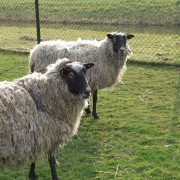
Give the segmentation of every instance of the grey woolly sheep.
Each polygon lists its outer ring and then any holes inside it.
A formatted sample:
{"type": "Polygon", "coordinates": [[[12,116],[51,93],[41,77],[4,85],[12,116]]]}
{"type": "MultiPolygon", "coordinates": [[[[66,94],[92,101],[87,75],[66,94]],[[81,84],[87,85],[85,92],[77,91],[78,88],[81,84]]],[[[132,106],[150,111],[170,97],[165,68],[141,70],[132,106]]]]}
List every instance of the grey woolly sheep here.
{"type": "MultiPolygon", "coordinates": [[[[105,39],[100,41],[94,40],[83,40],[79,39],[78,41],[74,42],[72,41],[68,42],[60,40],[54,41],[48,41],[42,42],[31,50],[30,55],[29,61],[31,72],[35,71],[39,72],[43,72],[47,65],[53,63],[57,58],[61,58],[65,57],[73,61],[88,62],[92,62],[96,64],[93,68],[88,71],[87,75],[88,81],[93,93],[93,110],[92,114],[95,119],[99,118],[96,112],[97,93],[98,89],[102,89],[114,85],[120,81],[126,69],[126,64],[127,58],[131,56],[131,51],[129,47],[125,40],[135,37],[131,34],[126,34],[114,32],[116,33],[107,34],[105,39]]],[[[86,110],[87,113],[91,113],[89,106],[86,110]]]]}
{"type": "MultiPolygon", "coordinates": [[[[0,82],[0,168],[15,165],[21,165],[28,161],[34,162],[41,157],[45,153],[48,155],[53,180],[58,179],[55,166],[55,156],[54,158],[55,151],[59,145],[64,146],[73,135],[77,132],[79,125],[81,116],[87,100],[86,100],[90,95],[90,88],[87,82],[87,79],[85,75],[87,69],[91,68],[94,64],[92,63],[87,63],[71,62],[67,59],[62,59],[47,67],[47,72],[44,74],[34,72],[34,73],[23,77],[12,82],[0,82]]],[[[34,179],[36,178],[35,171],[35,162],[31,167],[29,178],[34,179]]]]}

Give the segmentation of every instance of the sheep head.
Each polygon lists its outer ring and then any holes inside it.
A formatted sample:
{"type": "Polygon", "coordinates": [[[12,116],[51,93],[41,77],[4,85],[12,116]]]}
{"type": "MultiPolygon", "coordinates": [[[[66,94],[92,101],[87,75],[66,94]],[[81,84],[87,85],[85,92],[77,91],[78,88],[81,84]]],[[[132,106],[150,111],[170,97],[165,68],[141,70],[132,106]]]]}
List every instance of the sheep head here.
{"type": "Polygon", "coordinates": [[[60,72],[62,76],[66,82],[68,86],[69,91],[74,94],[77,95],[79,95],[86,99],[89,98],[89,97],[91,93],[91,89],[87,81],[86,74],[86,70],[94,66],[94,63],[88,63],[72,62],[68,63],[64,66],[64,67],[60,69],[60,72]]]}
{"type": "Polygon", "coordinates": [[[131,34],[126,34],[120,33],[114,32],[116,33],[107,34],[107,38],[111,40],[112,42],[114,52],[117,53],[124,54],[125,49],[126,47],[126,43],[127,39],[131,39],[135,36],[131,34]]]}

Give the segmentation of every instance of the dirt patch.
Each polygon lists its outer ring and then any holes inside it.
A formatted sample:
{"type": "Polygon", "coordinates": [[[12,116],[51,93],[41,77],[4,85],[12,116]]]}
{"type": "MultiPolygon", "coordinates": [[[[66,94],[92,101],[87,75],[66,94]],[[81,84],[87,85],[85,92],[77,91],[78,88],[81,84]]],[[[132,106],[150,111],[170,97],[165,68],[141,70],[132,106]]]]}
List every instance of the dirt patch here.
{"type": "Polygon", "coordinates": [[[21,38],[20,36],[20,40],[31,41],[36,41],[36,38],[29,36],[22,36],[21,38]]]}

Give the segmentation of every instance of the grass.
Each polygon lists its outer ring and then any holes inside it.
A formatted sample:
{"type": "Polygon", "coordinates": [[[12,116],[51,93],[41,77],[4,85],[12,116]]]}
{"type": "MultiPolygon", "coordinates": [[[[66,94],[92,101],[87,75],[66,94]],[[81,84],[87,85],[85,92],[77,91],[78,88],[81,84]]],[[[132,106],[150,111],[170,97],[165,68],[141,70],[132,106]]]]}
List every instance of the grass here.
{"type": "MultiPolygon", "coordinates": [[[[135,27],[105,26],[101,27],[97,26],[97,27],[88,25],[84,26],[74,25],[61,25],[57,27],[52,25],[50,29],[50,27],[46,25],[47,26],[42,26],[42,39],[53,39],[76,40],[79,36],[83,39],[101,39],[105,38],[106,34],[113,31],[125,32],[129,32],[136,35],[134,39],[128,41],[133,52],[133,59],[137,61],[155,62],[172,64],[176,63],[180,63],[180,52],[178,49],[179,47],[180,37],[178,34],[178,29],[164,28],[150,27],[152,28],[139,28],[135,27]]],[[[0,31],[0,37],[1,39],[0,48],[4,49],[29,52],[36,44],[36,40],[35,31],[31,26],[12,26],[2,25],[0,31]]]]}
{"type": "Polygon", "coordinates": [[[28,65],[28,60],[27,56],[29,55],[25,54],[14,53],[12,52],[0,51],[0,81],[7,80],[12,80],[16,78],[18,78],[24,75],[28,74],[29,70],[28,65]]]}
{"type": "Polygon", "coordinates": [[[179,24],[178,16],[179,14],[178,10],[179,4],[174,0],[169,1],[167,0],[162,1],[162,0],[150,1],[144,0],[139,1],[135,0],[131,1],[126,1],[120,0],[116,1],[92,0],[84,1],[80,0],[75,2],[67,0],[62,2],[61,4],[52,2],[46,2],[40,3],[40,9],[41,7],[43,17],[42,20],[46,20],[52,21],[52,16],[55,21],[77,23],[77,22],[82,23],[95,23],[120,24],[128,24],[159,25],[171,24],[172,25],[179,24]],[[170,17],[166,17],[167,13],[169,13],[173,16],[170,17]],[[66,17],[58,20],[57,16],[66,17]],[[49,15],[44,14],[48,12],[49,15]],[[53,7],[54,11],[50,8],[53,7]],[[74,13],[72,17],[72,12],[74,13]]]}
{"type": "MultiPolygon", "coordinates": [[[[39,1],[41,20],[44,21],[54,23],[52,22],[71,23],[93,23],[103,24],[101,23],[110,24],[124,24],[157,25],[180,25],[179,15],[180,16],[178,9],[180,5],[179,0],[140,0],[142,1],[134,0],[129,0],[125,1],[121,0],[108,1],[102,0],[87,0],[85,1],[81,0],[71,1],[73,0],[55,1],[47,1],[39,1]]],[[[26,3],[22,0],[10,1],[1,1],[1,8],[2,6],[0,17],[3,21],[7,21],[7,19],[13,21],[17,21],[17,17],[21,17],[23,21],[30,22],[34,22],[34,2],[30,0],[26,0],[26,3]],[[24,9],[26,9],[26,13],[24,13],[24,9]]]]}
{"type": "MultiPolygon", "coordinates": [[[[180,163],[179,142],[180,136],[179,132],[180,128],[180,54],[179,49],[180,39],[178,27],[173,27],[180,24],[179,0],[125,0],[112,1],[94,0],[78,1],[65,0],[63,1],[40,1],[41,29],[42,39],[55,39],[74,40],[78,37],[85,39],[103,39],[107,33],[114,31],[130,32],[137,36],[129,42],[133,55],[133,61],[129,61],[127,72],[124,77],[124,82],[111,89],[100,90],[98,97],[98,113],[101,118],[99,121],[95,121],[90,117],[83,115],[78,134],[64,149],[58,152],[59,167],[57,169],[62,180],[96,180],[125,179],[152,180],[171,179],[175,180],[180,178],[180,163]],[[141,25],[148,25],[169,26],[168,28],[155,26],[149,27],[137,26],[122,26],[122,24],[141,25]]],[[[25,0],[8,1],[0,0],[1,6],[0,21],[1,19],[0,38],[0,49],[28,52],[36,43],[36,37],[34,7],[34,1],[29,0],[25,0]]],[[[0,51],[0,81],[5,80],[12,80],[28,73],[28,53],[23,54],[0,51]]],[[[0,179],[5,180],[13,179],[22,180],[27,179],[30,163],[20,167],[15,167],[0,169],[0,179]]],[[[51,178],[49,167],[46,156],[37,163],[37,171],[40,180],[47,180],[51,178]]]]}
{"type": "MultiPolygon", "coordinates": [[[[115,179],[137,179],[142,180],[146,179],[151,180],[169,179],[178,180],[180,176],[180,155],[179,151],[180,145],[179,141],[180,137],[180,66],[171,66],[171,65],[140,63],[132,61],[128,63],[128,69],[125,75],[122,83],[113,88],[101,90],[98,95],[98,112],[101,119],[97,121],[88,116],[83,115],[80,127],[78,133],[68,145],[62,150],[58,152],[58,157],[59,165],[57,169],[62,180],[89,180],[102,179],[106,180],[115,179]]],[[[10,80],[19,77],[28,73],[28,67],[27,54],[10,53],[6,52],[0,52],[0,80],[10,80]]],[[[26,179],[29,168],[29,162],[25,166],[21,167],[7,168],[0,170],[0,179],[5,180],[13,179],[22,180],[26,179]]],[[[49,167],[46,156],[37,163],[37,171],[40,180],[47,180],[51,178],[49,167]]]]}
{"type": "Polygon", "coordinates": [[[37,44],[35,36],[36,36],[36,31],[35,27],[29,26],[17,26],[1,25],[0,33],[0,37],[2,41],[0,43],[0,49],[13,51],[24,52],[29,52],[31,48],[37,44]],[[29,36],[29,40],[28,38],[29,36]]]}
{"type": "MultiPolygon", "coordinates": [[[[134,60],[139,61],[174,64],[178,64],[180,55],[179,49],[180,43],[179,29],[180,21],[179,0],[140,0],[127,1],[119,0],[114,1],[96,0],[88,0],[84,1],[80,0],[74,1],[70,0],[58,1],[39,1],[41,26],[41,36],[42,40],[54,39],[75,40],[79,37],[83,39],[103,39],[107,33],[114,31],[124,32],[128,33],[129,32],[135,34],[136,36],[133,40],[129,41],[134,54],[134,60]],[[157,26],[143,27],[146,25],[155,25],[157,26]],[[131,26],[128,24],[135,25],[142,25],[140,26],[131,26]],[[158,27],[162,25],[167,27],[158,27]]],[[[0,0],[1,5],[0,22],[1,20],[0,37],[0,49],[6,50],[28,52],[36,45],[36,36],[34,4],[33,0],[26,0],[6,1],[0,0]],[[27,13],[23,13],[25,9],[27,13]]]]}

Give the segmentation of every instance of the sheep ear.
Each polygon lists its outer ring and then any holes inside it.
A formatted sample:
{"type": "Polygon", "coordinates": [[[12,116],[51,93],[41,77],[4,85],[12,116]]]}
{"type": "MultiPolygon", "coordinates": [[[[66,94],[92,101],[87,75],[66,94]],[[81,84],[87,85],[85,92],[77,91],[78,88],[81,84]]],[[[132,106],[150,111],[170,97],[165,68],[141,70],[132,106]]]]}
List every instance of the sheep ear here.
{"type": "Polygon", "coordinates": [[[92,63],[83,63],[83,66],[87,69],[88,69],[94,66],[96,64],[92,63]]]}
{"type": "Polygon", "coordinates": [[[131,39],[135,36],[133,34],[127,34],[127,39],[131,39]]]}
{"type": "Polygon", "coordinates": [[[109,39],[113,39],[113,35],[112,34],[108,34],[106,35],[109,39]]]}
{"type": "Polygon", "coordinates": [[[60,74],[63,76],[67,74],[67,69],[65,68],[61,68],[60,70],[60,74]]]}

